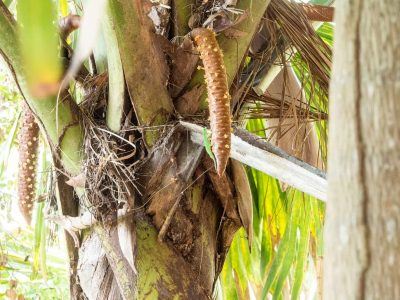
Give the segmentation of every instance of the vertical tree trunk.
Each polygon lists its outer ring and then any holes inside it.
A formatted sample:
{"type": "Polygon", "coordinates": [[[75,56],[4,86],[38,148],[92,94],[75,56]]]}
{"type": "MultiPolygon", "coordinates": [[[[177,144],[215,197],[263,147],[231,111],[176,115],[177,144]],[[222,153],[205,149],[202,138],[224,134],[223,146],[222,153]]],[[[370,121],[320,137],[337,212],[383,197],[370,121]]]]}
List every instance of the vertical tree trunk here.
{"type": "MultiPolygon", "coordinates": [[[[138,186],[143,187],[142,196],[137,196],[135,213],[128,217],[134,221],[135,246],[133,250],[135,261],[134,272],[137,277],[135,293],[138,299],[212,299],[213,286],[222,266],[226,253],[234,234],[239,227],[237,218],[230,218],[232,211],[221,206],[221,196],[219,192],[212,189],[208,178],[211,171],[206,174],[202,161],[203,148],[186,139],[187,133],[175,130],[165,138],[162,144],[156,146],[149,159],[138,172],[138,186]],[[164,228],[166,233],[161,237],[164,228]]],[[[108,261],[109,253],[104,241],[95,231],[85,233],[80,249],[77,275],[84,294],[89,299],[121,299],[120,290],[117,286],[116,275],[108,261]]],[[[225,190],[227,201],[233,201],[233,193],[228,186],[225,190]]],[[[112,242],[114,246],[125,237],[120,235],[112,242]]]]}
{"type": "Polygon", "coordinates": [[[331,118],[328,169],[329,186],[325,236],[326,241],[325,278],[325,299],[400,299],[400,269],[398,265],[400,258],[400,184],[400,124],[398,120],[400,113],[400,55],[399,22],[400,2],[388,0],[353,0],[351,1],[339,1],[336,10],[336,24],[333,76],[330,113],[331,118]]]}

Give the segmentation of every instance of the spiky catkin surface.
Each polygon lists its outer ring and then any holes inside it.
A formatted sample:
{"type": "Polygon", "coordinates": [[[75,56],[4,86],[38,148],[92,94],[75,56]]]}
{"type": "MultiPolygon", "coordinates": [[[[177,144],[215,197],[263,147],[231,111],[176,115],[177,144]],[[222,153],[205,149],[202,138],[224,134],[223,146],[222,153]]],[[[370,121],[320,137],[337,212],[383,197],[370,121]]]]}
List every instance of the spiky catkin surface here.
{"type": "Polygon", "coordinates": [[[203,62],[205,73],[205,79],[207,87],[210,118],[211,138],[212,150],[216,159],[217,165],[217,172],[221,177],[225,170],[230,153],[231,141],[231,123],[230,102],[230,98],[226,72],[223,60],[223,55],[214,34],[212,30],[204,28],[197,28],[190,32],[200,53],[200,57],[203,62]]]}
{"type": "Polygon", "coordinates": [[[24,103],[23,105],[22,120],[18,138],[19,140],[19,162],[18,185],[19,208],[28,224],[31,222],[33,203],[35,199],[37,157],[39,132],[39,128],[29,107],[24,103]]]}

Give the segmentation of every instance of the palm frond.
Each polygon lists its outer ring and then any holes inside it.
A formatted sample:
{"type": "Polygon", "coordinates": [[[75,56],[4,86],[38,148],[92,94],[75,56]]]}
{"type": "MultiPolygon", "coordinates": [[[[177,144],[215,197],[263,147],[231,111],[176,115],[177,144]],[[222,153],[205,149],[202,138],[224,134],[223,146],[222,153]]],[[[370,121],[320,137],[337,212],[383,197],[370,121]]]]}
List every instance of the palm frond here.
{"type": "MultiPolygon", "coordinates": [[[[229,286],[232,282],[240,282],[239,287],[247,285],[257,299],[264,299],[267,294],[278,300],[283,294],[297,300],[306,290],[303,285],[309,286],[313,284],[320,285],[317,279],[320,274],[321,257],[323,245],[322,236],[324,205],[316,199],[293,189],[282,190],[279,182],[255,170],[248,170],[248,176],[253,193],[254,209],[254,238],[252,251],[248,254],[234,247],[230,250],[227,263],[222,272],[221,281],[229,286]],[[250,265],[258,264],[257,273],[253,269],[252,274],[240,275],[240,265],[231,263],[239,253],[243,261],[250,265]],[[313,273],[313,282],[305,281],[305,273],[313,273]]],[[[303,94],[291,101],[286,97],[276,97],[267,93],[260,96],[250,90],[243,98],[242,114],[247,118],[247,129],[265,138],[269,137],[267,121],[272,118],[284,118],[287,122],[314,121],[323,158],[326,159],[327,124],[328,110],[327,110],[331,54],[330,46],[333,39],[333,26],[326,22],[316,32],[304,18],[304,14],[295,8],[286,8],[292,5],[285,1],[272,1],[269,13],[276,21],[270,34],[274,39],[284,41],[273,45],[287,45],[280,49],[276,47],[274,51],[282,51],[273,56],[269,50],[269,59],[280,58],[284,68],[292,67],[300,82],[303,94]],[[297,101],[301,105],[294,105],[297,101]]],[[[238,233],[232,244],[233,246],[239,240],[244,240],[244,236],[238,233]]],[[[243,292],[235,292],[238,300],[243,292]]],[[[226,293],[233,294],[231,289],[226,293]]],[[[223,295],[225,285],[222,284],[223,295]]],[[[313,294],[306,297],[311,299],[313,294]]]]}

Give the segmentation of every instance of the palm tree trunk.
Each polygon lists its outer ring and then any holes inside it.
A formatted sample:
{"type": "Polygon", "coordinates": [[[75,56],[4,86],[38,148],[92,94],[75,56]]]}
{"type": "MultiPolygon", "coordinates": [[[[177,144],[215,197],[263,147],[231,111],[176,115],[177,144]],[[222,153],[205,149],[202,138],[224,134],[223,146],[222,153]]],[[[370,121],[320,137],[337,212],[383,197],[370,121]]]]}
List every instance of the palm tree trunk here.
{"type": "MultiPolygon", "coordinates": [[[[138,299],[170,299],[176,297],[180,299],[211,299],[215,281],[220,271],[228,248],[235,232],[239,227],[238,221],[228,217],[222,218],[225,211],[205,175],[205,168],[202,163],[203,148],[184,138],[185,132],[176,131],[166,137],[161,145],[155,147],[150,159],[141,169],[138,180],[143,189],[143,197],[136,199],[134,215],[129,217],[133,220],[132,230],[135,242],[132,251],[135,263],[132,268],[137,276],[135,294],[138,299]],[[149,205],[144,210],[144,204],[149,205]]],[[[78,277],[84,293],[90,299],[121,299],[120,290],[117,286],[116,273],[111,271],[106,245],[95,230],[85,236],[79,251],[78,277]]],[[[231,198],[227,200],[233,202],[233,192],[227,193],[231,198]]],[[[124,238],[119,234],[120,242],[124,238]]]]}
{"type": "Polygon", "coordinates": [[[400,10],[400,2],[387,0],[337,1],[333,77],[331,92],[332,99],[330,110],[330,138],[328,168],[329,185],[325,237],[325,282],[324,293],[326,299],[398,299],[400,295],[400,270],[397,263],[400,258],[399,246],[400,242],[400,187],[399,183],[400,171],[400,124],[398,120],[400,105],[398,98],[400,94],[400,57],[398,33],[400,29],[398,14],[400,10]]]}

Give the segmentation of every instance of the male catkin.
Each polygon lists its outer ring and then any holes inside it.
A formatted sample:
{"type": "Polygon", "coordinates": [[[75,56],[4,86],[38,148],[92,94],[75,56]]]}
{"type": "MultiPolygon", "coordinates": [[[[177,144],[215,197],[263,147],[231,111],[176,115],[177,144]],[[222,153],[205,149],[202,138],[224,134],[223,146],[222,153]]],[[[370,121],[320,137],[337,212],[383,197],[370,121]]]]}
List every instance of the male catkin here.
{"type": "Polygon", "coordinates": [[[231,141],[231,123],[230,102],[231,98],[229,92],[226,72],[223,60],[223,55],[213,31],[205,28],[196,28],[190,33],[200,54],[200,57],[203,62],[205,73],[205,80],[207,87],[209,109],[210,117],[211,139],[212,150],[214,154],[217,164],[217,172],[221,177],[224,172],[230,155],[231,141]]]}
{"type": "Polygon", "coordinates": [[[39,128],[29,107],[24,102],[23,107],[21,127],[19,133],[19,161],[18,186],[19,208],[25,219],[29,224],[31,220],[33,204],[36,196],[35,189],[36,180],[37,154],[38,148],[39,128]]]}

